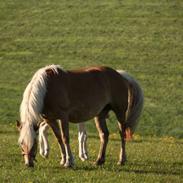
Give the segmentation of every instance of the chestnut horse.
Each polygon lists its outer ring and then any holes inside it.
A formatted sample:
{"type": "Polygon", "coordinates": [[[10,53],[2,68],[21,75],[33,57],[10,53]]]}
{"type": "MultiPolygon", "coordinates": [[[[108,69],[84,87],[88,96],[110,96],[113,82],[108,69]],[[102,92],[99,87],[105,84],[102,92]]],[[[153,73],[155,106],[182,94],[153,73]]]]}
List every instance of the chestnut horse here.
{"type": "MultiPolygon", "coordinates": [[[[40,123],[39,130],[39,149],[40,154],[43,158],[47,158],[49,154],[49,150],[48,135],[48,131],[49,127],[47,123],[44,121],[40,123]]],[[[88,138],[86,129],[85,124],[86,123],[79,123],[78,126],[78,134],[79,152],[79,158],[83,161],[87,160],[88,159],[87,142],[87,138],[88,138]]],[[[126,72],[122,70],[117,70],[117,72],[119,72],[121,76],[127,79],[127,81],[134,85],[139,86],[135,88],[138,90],[139,94],[142,92],[140,86],[137,81],[126,72]]],[[[133,121],[135,121],[134,125],[137,125],[138,119],[139,115],[140,117],[140,112],[142,109],[143,105],[143,96],[141,93],[141,100],[139,100],[139,105],[137,109],[139,110],[137,118],[133,121]]],[[[132,140],[132,135],[130,129],[126,130],[126,140],[132,140]]],[[[139,97],[140,95],[136,95],[139,97]]],[[[128,97],[130,97],[129,95],[128,97]]],[[[130,99],[129,100],[130,102],[130,99]]]]}
{"type": "Polygon", "coordinates": [[[99,134],[101,142],[100,148],[96,164],[101,166],[105,161],[105,153],[109,134],[106,123],[106,119],[110,110],[114,112],[118,121],[119,128],[121,139],[121,147],[120,156],[118,164],[122,165],[126,161],[125,144],[125,131],[129,131],[134,132],[136,124],[136,120],[139,116],[142,108],[143,100],[142,92],[137,83],[133,82],[129,82],[126,78],[121,76],[117,71],[107,67],[94,67],[73,71],[65,71],[56,65],[49,65],[37,71],[28,85],[24,93],[20,109],[20,114],[21,122],[16,123],[20,130],[19,142],[21,146],[24,157],[25,163],[28,166],[33,166],[33,162],[35,157],[37,147],[36,132],[38,125],[42,118],[49,124],[58,140],[60,146],[62,159],[61,164],[65,167],[69,167],[73,165],[73,158],[69,143],[69,122],[78,123],[88,120],[94,117],[99,134]],[[55,121],[59,120],[59,124],[55,121]]]}

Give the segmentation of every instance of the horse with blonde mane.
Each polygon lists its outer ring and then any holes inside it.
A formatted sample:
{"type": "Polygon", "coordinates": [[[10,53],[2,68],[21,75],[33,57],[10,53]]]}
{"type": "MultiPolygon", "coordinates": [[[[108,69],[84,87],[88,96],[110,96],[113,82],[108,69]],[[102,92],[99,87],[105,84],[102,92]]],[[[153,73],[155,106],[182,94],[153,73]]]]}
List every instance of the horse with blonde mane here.
{"type": "Polygon", "coordinates": [[[16,123],[20,131],[19,142],[21,146],[24,157],[25,163],[28,166],[33,166],[37,147],[36,134],[39,124],[42,119],[51,127],[57,139],[60,146],[62,159],[61,160],[61,164],[65,167],[69,167],[73,165],[74,161],[70,147],[69,140],[69,122],[80,123],[88,120],[94,118],[101,142],[98,157],[96,161],[96,165],[102,165],[105,161],[105,154],[108,141],[109,132],[106,123],[106,119],[110,110],[115,113],[118,123],[121,139],[121,145],[120,156],[118,164],[122,165],[126,162],[125,137],[133,134],[143,106],[143,96],[142,91],[138,83],[126,73],[122,74],[108,67],[94,67],[71,71],[66,71],[55,65],[49,65],[37,71],[28,85],[24,93],[20,109],[20,114],[21,122],[16,123]]]}

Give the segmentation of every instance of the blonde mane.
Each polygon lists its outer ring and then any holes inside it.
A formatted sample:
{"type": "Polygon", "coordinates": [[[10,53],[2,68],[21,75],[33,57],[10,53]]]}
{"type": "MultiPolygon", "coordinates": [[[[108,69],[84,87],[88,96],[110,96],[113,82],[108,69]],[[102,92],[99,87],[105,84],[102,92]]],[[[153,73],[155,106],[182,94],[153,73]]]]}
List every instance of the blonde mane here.
{"type": "Polygon", "coordinates": [[[24,91],[23,98],[22,102],[20,106],[20,117],[22,125],[22,129],[20,134],[19,143],[23,142],[21,141],[23,140],[27,141],[27,145],[31,148],[33,144],[34,138],[36,134],[33,128],[33,126],[38,124],[41,120],[40,115],[42,111],[44,103],[44,98],[46,93],[46,89],[47,75],[46,70],[51,69],[54,73],[58,73],[58,69],[62,69],[57,65],[49,65],[38,70],[34,75],[24,91]]]}

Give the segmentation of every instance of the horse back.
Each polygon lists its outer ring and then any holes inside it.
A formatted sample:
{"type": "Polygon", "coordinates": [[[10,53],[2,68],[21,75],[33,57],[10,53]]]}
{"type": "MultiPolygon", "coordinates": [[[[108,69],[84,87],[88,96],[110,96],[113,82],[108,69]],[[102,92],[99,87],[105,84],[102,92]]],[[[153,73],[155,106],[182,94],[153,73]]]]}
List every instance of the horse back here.
{"type": "Polygon", "coordinates": [[[122,103],[126,103],[125,100],[127,100],[128,91],[125,80],[114,70],[110,68],[106,67],[92,67],[78,70],[63,71],[61,70],[56,74],[51,73],[50,76],[48,73],[47,89],[47,93],[45,99],[45,108],[49,111],[65,111],[71,115],[71,121],[83,121],[92,118],[102,111],[105,106],[110,104],[110,105],[115,107],[117,106],[121,107],[120,104],[122,103]]]}
{"type": "Polygon", "coordinates": [[[116,98],[120,99],[119,98],[119,96],[121,96],[120,98],[128,98],[128,81],[123,77],[115,70],[109,67],[104,67],[99,66],[101,67],[91,67],[79,70],[73,70],[68,72],[70,80],[69,82],[72,89],[70,90],[74,91],[78,91],[84,93],[89,91],[88,95],[92,95],[94,91],[98,91],[97,92],[99,96],[106,95],[111,99],[109,100],[113,100],[116,98]]]}

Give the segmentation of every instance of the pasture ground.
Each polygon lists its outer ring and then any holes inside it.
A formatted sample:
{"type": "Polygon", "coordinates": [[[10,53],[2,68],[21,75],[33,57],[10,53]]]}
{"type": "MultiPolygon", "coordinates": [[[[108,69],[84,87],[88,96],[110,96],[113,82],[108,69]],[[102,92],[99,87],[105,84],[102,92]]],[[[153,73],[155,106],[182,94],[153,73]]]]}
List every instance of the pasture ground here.
{"type": "Polygon", "coordinates": [[[107,150],[106,162],[104,166],[100,167],[93,165],[93,163],[96,159],[99,147],[99,139],[96,133],[89,133],[88,146],[90,159],[85,162],[81,162],[78,157],[78,149],[77,134],[76,130],[71,132],[71,145],[75,158],[75,165],[73,169],[64,169],[59,166],[60,158],[60,152],[56,140],[50,132],[49,137],[49,142],[52,142],[49,159],[44,159],[39,155],[37,155],[37,162],[34,169],[29,169],[25,167],[17,143],[17,133],[13,125],[10,131],[9,126],[4,126],[4,131],[0,130],[0,137],[1,141],[0,148],[0,182],[28,182],[26,183],[35,182],[74,182],[100,183],[103,182],[122,182],[126,183],[135,182],[159,183],[157,182],[176,183],[183,181],[182,173],[183,171],[183,165],[182,161],[183,153],[182,151],[183,147],[183,140],[179,140],[169,137],[159,138],[141,137],[137,135],[135,137],[135,141],[127,143],[127,149],[128,161],[125,166],[120,167],[116,164],[118,159],[120,143],[119,138],[119,134],[114,133],[110,135],[110,138],[107,150]]]}
{"type": "Polygon", "coordinates": [[[39,1],[33,0],[26,1],[22,0],[0,0],[0,182],[127,182],[183,182],[182,176],[183,172],[183,140],[183,110],[182,106],[183,76],[183,40],[183,0],[84,0],[43,0],[39,1]],[[117,133],[115,118],[111,115],[108,125],[111,133],[107,154],[106,164],[102,167],[96,167],[92,164],[97,154],[99,142],[96,130],[92,121],[87,124],[89,136],[88,142],[90,157],[89,161],[82,163],[77,158],[78,151],[77,144],[77,127],[71,124],[71,142],[73,151],[76,157],[76,165],[71,171],[59,167],[59,151],[55,139],[50,134],[50,139],[53,143],[49,160],[44,160],[38,155],[38,163],[34,169],[25,169],[22,160],[17,142],[18,134],[15,129],[15,120],[19,118],[19,108],[22,98],[22,94],[29,80],[38,68],[54,63],[59,64],[65,69],[71,69],[99,65],[106,65],[118,69],[126,70],[139,81],[144,91],[145,101],[143,114],[136,132],[135,141],[127,144],[128,163],[123,168],[116,165],[119,149],[119,137],[117,133]]]}

